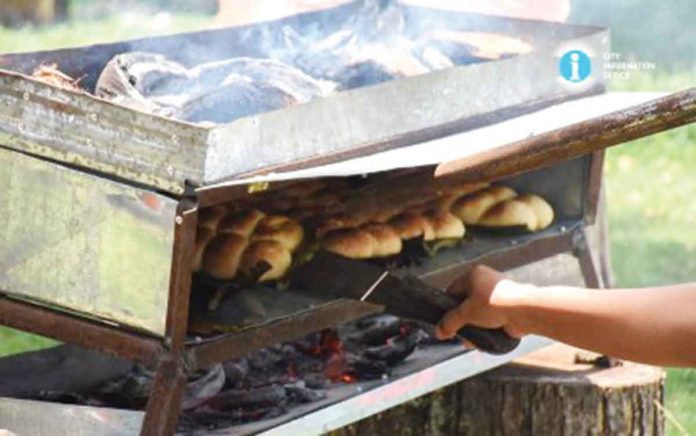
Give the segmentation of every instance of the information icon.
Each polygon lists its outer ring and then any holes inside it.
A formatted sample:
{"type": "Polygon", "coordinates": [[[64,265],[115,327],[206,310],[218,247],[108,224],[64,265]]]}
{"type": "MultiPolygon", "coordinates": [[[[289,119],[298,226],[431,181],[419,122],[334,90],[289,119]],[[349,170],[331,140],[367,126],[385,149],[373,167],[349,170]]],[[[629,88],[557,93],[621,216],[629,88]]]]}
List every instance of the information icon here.
{"type": "Polygon", "coordinates": [[[575,83],[582,82],[590,76],[592,68],[590,57],[584,52],[580,50],[572,50],[567,52],[560,58],[559,65],[560,74],[567,81],[575,83]]]}

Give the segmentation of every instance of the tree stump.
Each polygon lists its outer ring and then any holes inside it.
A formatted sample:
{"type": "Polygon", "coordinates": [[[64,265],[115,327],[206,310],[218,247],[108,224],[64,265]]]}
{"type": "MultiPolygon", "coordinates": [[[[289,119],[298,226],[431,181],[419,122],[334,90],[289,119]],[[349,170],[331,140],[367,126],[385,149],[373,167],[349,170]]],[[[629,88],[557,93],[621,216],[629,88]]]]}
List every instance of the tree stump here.
{"type": "Polygon", "coordinates": [[[660,368],[626,362],[614,367],[600,367],[588,362],[598,356],[565,345],[553,345],[502,367],[443,389],[336,431],[335,435],[360,435],[369,434],[392,435],[579,435],[664,435],[664,421],[661,409],[664,397],[664,371],[660,368]],[[579,355],[584,363],[576,363],[579,355]]]}

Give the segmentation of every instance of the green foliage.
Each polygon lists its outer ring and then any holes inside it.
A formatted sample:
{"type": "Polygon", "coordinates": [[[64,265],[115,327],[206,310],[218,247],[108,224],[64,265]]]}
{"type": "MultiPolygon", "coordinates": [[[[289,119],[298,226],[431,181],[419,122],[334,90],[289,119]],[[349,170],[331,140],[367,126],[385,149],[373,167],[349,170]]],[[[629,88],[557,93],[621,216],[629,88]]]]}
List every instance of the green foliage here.
{"type": "Polygon", "coordinates": [[[204,15],[133,15],[125,14],[97,20],[70,21],[47,27],[33,27],[29,26],[18,29],[11,29],[0,26],[0,53],[17,52],[27,52],[118,41],[150,36],[160,35],[204,29],[210,24],[211,18],[204,15]]]}
{"type": "Polygon", "coordinates": [[[35,350],[49,347],[57,344],[55,341],[38,336],[20,332],[4,327],[0,327],[0,357],[27,351],[35,350]]]}
{"type": "Polygon", "coordinates": [[[658,1],[636,0],[614,0],[610,1],[588,0],[571,0],[571,22],[611,27],[612,49],[630,58],[657,63],[658,68],[674,69],[688,67],[692,67],[695,61],[696,45],[696,9],[693,0],[664,0],[658,1]]]}
{"type": "MultiPolygon", "coordinates": [[[[696,280],[696,125],[687,126],[612,148],[608,151],[605,168],[612,257],[617,287],[633,287],[668,284],[696,280]]],[[[691,433],[696,433],[696,369],[669,369],[666,390],[666,408],[681,425],[691,433]]],[[[671,74],[633,75],[630,81],[613,81],[612,86],[614,90],[677,91],[694,85],[694,74],[688,70],[671,74]]],[[[667,430],[670,435],[681,434],[673,423],[667,420],[667,430]]]]}

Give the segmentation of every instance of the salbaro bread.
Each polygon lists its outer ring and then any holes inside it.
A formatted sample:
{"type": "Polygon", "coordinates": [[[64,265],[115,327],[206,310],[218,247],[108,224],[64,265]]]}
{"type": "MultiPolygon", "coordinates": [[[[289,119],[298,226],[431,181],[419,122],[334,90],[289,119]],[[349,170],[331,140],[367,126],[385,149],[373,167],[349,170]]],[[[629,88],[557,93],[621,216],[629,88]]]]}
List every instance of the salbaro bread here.
{"type": "Polygon", "coordinates": [[[292,256],[290,251],[280,242],[271,240],[259,240],[251,243],[244,253],[240,265],[240,270],[248,277],[252,277],[258,273],[261,269],[267,269],[258,277],[254,277],[259,282],[263,282],[280,279],[286,275],[292,263],[292,256]]]}
{"type": "Polygon", "coordinates": [[[377,241],[369,232],[356,228],[351,229],[339,229],[328,232],[323,238],[321,244],[323,249],[341,256],[353,259],[368,259],[374,257],[376,249],[377,241]]]}
{"type": "Polygon", "coordinates": [[[194,268],[216,279],[223,281],[233,281],[241,275],[261,281],[276,280],[286,275],[292,263],[292,253],[303,243],[304,231],[300,223],[285,216],[280,215],[266,216],[262,211],[254,209],[243,211],[235,211],[226,215],[220,212],[225,208],[216,207],[202,212],[203,222],[198,231],[194,252],[194,268]]]}
{"type": "Polygon", "coordinates": [[[532,194],[525,194],[519,195],[510,188],[502,186],[492,186],[460,198],[452,204],[452,213],[461,219],[465,224],[493,228],[514,227],[523,228],[529,231],[538,231],[547,227],[553,222],[554,214],[552,207],[542,197],[532,194]]]}
{"type": "Polygon", "coordinates": [[[220,280],[231,280],[236,277],[241,259],[248,244],[248,239],[235,233],[219,234],[209,243],[207,248],[203,257],[202,269],[205,273],[214,278],[220,280]]]}

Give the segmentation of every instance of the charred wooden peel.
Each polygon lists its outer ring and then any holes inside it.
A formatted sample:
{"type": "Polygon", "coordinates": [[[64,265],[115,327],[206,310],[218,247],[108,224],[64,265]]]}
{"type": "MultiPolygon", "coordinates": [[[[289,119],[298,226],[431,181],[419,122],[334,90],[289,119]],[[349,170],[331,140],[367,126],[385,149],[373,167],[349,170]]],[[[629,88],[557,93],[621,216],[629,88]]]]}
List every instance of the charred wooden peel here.
{"type": "MultiPolygon", "coordinates": [[[[311,261],[297,269],[292,275],[290,284],[292,290],[313,295],[328,296],[358,300],[384,307],[385,312],[405,318],[426,322],[433,325],[439,322],[445,313],[457,307],[462,302],[455,297],[430,286],[414,276],[402,276],[366,262],[348,259],[326,252],[320,252],[311,261]]],[[[520,340],[513,338],[502,329],[489,329],[467,326],[459,331],[459,335],[473,344],[481,350],[493,354],[504,354],[516,348],[520,340]]]]}

